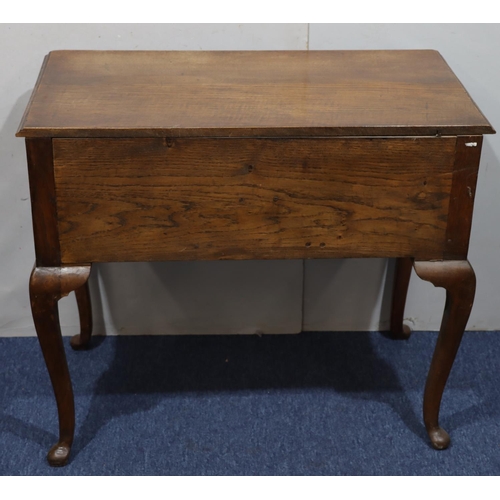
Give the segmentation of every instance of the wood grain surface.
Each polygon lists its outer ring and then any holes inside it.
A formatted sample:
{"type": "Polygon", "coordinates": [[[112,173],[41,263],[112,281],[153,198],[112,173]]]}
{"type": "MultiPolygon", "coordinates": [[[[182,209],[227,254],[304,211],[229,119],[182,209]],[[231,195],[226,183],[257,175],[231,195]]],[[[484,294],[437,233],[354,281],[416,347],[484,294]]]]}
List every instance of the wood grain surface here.
{"type": "Polygon", "coordinates": [[[74,137],[193,136],[244,137],[376,135],[441,135],[494,133],[493,129],[439,53],[431,50],[376,51],[195,51],[54,51],[49,54],[29,107],[18,132],[17,136],[74,137]]]}
{"type": "Polygon", "coordinates": [[[481,153],[483,136],[463,136],[457,138],[456,153],[452,186],[450,198],[449,214],[446,241],[446,251],[444,257],[451,260],[456,259],[466,259],[468,251],[472,222],[474,201],[481,153]]]}
{"type": "Polygon", "coordinates": [[[415,257],[421,259],[437,259],[443,256],[456,138],[406,138],[378,139],[363,138],[297,139],[155,139],[54,139],[54,165],[62,262],[69,263],[120,261],[364,257],[415,257]]]}
{"type": "Polygon", "coordinates": [[[58,266],[60,262],[60,249],[56,210],[56,196],[54,180],[52,139],[48,138],[26,138],[26,147],[31,201],[32,218],[36,259],[36,265],[40,267],[47,266],[58,266]]]}

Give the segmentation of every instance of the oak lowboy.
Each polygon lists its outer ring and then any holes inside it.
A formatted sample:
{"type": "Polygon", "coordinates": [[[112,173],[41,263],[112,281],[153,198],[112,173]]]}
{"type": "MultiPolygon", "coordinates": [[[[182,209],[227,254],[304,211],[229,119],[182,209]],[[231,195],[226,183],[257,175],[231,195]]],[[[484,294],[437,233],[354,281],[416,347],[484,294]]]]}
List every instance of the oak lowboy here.
{"type": "Polygon", "coordinates": [[[395,338],[408,338],[409,332],[403,325],[403,313],[412,265],[419,277],[447,290],[445,311],[424,394],[424,421],[434,448],[445,449],[451,440],[438,423],[440,400],[474,301],[475,277],[467,257],[475,191],[483,134],[495,132],[440,55],[432,51],[172,52],[55,51],[48,55],[17,135],[26,138],[33,218],[36,263],[30,281],[31,302],[36,329],[54,389],[59,413],[60,437],[47,456],[51,465],[63,465],[68,459],[74,433],[74,402],[59,324],[57,300],[75,290],[80,313],[81,333],[70,341],[74,349],[89,346],[92,326],[90,300],[87,282],[93,262],[238,259],[292,259],[366,257],[391,257],[397,259],[390,330],[395,338]]]}

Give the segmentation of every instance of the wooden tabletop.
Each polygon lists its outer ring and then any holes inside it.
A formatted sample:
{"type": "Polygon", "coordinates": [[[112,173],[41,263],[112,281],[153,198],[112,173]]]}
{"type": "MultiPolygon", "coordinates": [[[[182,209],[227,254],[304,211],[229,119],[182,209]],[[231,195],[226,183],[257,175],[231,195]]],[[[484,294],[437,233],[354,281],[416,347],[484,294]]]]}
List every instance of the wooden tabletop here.
{"type": "Polygon", "coordinates": [[[431,50],[395,51],[137,51],[54,51],[47,56],[17,136],[24,137],[78,137],[185,136],[249,137],[295,136],[483,134],[495,132],[439,53],[431,50]]]}

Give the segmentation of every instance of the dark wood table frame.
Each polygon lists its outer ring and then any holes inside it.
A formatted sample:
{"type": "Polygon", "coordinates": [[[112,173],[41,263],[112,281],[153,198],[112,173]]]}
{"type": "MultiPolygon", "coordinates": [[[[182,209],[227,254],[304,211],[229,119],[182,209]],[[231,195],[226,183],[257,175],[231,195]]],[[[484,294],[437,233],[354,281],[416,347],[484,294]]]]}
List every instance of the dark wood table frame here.
{"type": "Polygon", "coordinates": [[[17,135],[26,138],[36,257],[30,281],[31,306],[36,329],[55,394],[59,417],[59,440],[47,454],[50,465],[64,465],[68,460],[75,427],[74,399],[58,318],[58,299],[75,290],[82,332],[70,340],[74,350],[88,347],[93,329],[88,281],[92,262],[184,260],[382,257],[397,258],[390,328],[394,339],[407,339],[410,333],[402,321],[412,266],[419,277],[447,290],[446,305],[425,388],[423,408],[424,420],[432,445],[437,449],[447,448],[451,439],[439,424],[439,403],[473,305],[476,278],[467,256],[483,133],[495,133],[440,55],[434,51],[268,52],[125,52],[57,51],[48,55],[17,135]]]}

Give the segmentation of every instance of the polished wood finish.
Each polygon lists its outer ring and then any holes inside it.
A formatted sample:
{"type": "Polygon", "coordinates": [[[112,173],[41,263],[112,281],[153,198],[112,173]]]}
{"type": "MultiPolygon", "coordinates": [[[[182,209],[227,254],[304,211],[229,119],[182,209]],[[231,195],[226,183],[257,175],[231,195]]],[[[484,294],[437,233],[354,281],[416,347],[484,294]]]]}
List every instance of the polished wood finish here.
{"type": "Polygon", "coordinates": [[[63,297],[85,285],[90,273],[90,266],[78,266],[74,267],[35,267],[31,275],[29,288],[32,312],[36,330],[52,384],[57,404],[59,419],[59,440],[48,452],[47,458],[51,466],[61,466],[67,462],[74,435],[75,420],[74,401],[72,387],[62,340],[57,302],[63,297]]]}
{"type": "Polygon", "coordinates": [[[92,313],[90,292],[88,282],[87,280],[84,285],[75,290],[76,299],[79,312],[80,325],[81,329],[80,333],[72,337],[70,343],[71,347],[76,350],[80,350],[89,348],[92,334],[92,313]]]}
{"type": "Polygon", "coordinates": [[[452,135],[492,133],[493,129],[439,53],[431,50],[375,51],[219,51],[215,52],[201,51],[55,51],[50,53],[31,103],[18,132],[18,136],[69,137],[210,136],[225,137],[405,135],[452,135]]]}
{"type": "Polygon", "coordinates": [[[59,236],[57,221],[56,199],[52,152],[52,140],[48,138],[34,139],[28,138],[26,142],[27,159],[30,189],[36,261],[37,266],[57,266],[61,263],[59,236]]]}
{"type": "Polygon", "coordinates": [[[465,136],[457,138],[453,179],[449,207],[448,224],[446,234],[446,249],[444,255],[444,259],[466,259],[469,243],[472,220],[474,200],[482,145],[482,136],[465,136]]]}
{"type": "Polygon", "coordinates": [[[422,279],[430,282],[437,287],[442,287],[446,289],[446,303],[439,334],[427,379],[424,395],[423,415],[426,428],[434,448],[443,450],[449,446],[450,438],[447,432],[440,427],[438,419],[441,401],[444,389],[459,347],[473,305],[476,283],[475,274],[468,261],[436,261],[434,262],[414,262],[414,268],[418,276],[422,279]]]}
{"type": "Polygon", "coordinates": [[[410,256],[422,259],[442,259],[443,255],[456,138],[415,138],[384,139],[351,138],[307,139],[54,139],[54,161],[62,262],[131,261],[214,259],[261,259],[410,256]]]}
{"type": "Polygon", "coordinates": [[[412,258],[398,258],[396,260],[391,311],[390,329],[390,333],[393,338],[406,340],[410,337],[411,331],[408,325],[403,323],[404,316],[404,312],[413,263],[412,258]]]}
{"type": "Polygon", "coordinates": [[[30,295],[34,321],[57,401],[60,429],[59,441],[48,454],[50,465],[63,465],[68,459],[74,432],[73,394],[61,336],[57,304],[61,297],[75,290],[82,331],[70,341],[75,350],[90,346],[92,320],[88,279],[92,262],[212,259],[374,257],[397,257],[390,330],[395,338],[408,338],[409,332],[402,324],[412,260],[418,276],[448,290],[445,313],[425,389],[423,418],[434,448],[448,447],[449,437],[438,423],[441,398],[474,300],[475,277],[467,257],[482,134],[495,132],[437,51],[201,52],[54,51],[48,55],[17,135],[26,138],[36,259],[30,282],[30,295]]]}

